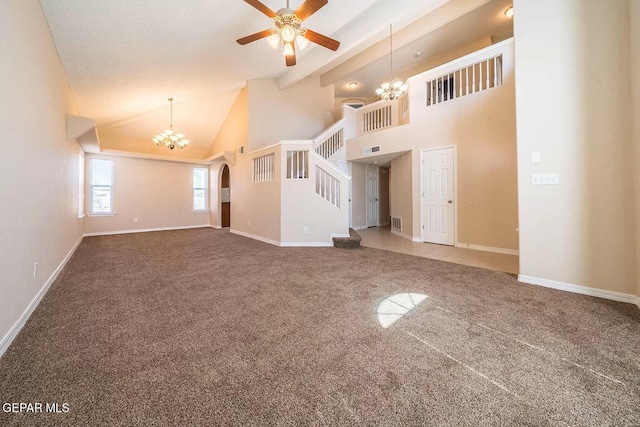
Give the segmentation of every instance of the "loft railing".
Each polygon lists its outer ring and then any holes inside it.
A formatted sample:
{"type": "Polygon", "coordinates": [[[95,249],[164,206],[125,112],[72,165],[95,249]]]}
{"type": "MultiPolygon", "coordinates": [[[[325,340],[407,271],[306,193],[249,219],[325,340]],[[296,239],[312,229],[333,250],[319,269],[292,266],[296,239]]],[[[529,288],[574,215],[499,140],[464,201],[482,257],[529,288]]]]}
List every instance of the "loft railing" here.
{"type": "Polygon", "coordinates": [[[381,100],[363,107],[357,110],[356,115],[357,125],[356,136],[358,136],[397,126],[401,124],[408,123],[409,113],[409,108],[408,95],[405,95],[399,99],[388,101],[381,100]]]}
{"type": "Polygon", "coordinates": [[[426,81],[426,105],[430,106],[492,88],[502,84],[502,54],[500,54],[451,71],[426,81]]]}

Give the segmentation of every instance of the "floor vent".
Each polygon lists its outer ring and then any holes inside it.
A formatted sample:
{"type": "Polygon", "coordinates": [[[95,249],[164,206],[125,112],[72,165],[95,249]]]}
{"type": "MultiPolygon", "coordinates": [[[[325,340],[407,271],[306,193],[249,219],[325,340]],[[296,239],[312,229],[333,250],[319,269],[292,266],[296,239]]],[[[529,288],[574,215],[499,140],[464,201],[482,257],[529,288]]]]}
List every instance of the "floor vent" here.
{"type": "Polygon", "coordinates": [[[402,231],[402,218],[396,217],[391,217],[391,226],[392,230],[401,231],[402,231]]]}

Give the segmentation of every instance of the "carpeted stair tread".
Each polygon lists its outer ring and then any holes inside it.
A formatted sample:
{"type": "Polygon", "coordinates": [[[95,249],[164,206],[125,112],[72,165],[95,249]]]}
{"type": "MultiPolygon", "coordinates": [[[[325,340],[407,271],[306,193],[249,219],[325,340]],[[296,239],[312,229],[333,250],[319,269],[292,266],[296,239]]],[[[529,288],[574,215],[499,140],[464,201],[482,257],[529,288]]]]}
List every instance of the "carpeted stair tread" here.
{"type": "Polygon", "coordinates": [[[333,237],[334,247],[338,248],[347,249],[354,249],[360,247],[361,238],[358,234],[354,229],[350,228],[349,231],[350,237],[333,237]]]}

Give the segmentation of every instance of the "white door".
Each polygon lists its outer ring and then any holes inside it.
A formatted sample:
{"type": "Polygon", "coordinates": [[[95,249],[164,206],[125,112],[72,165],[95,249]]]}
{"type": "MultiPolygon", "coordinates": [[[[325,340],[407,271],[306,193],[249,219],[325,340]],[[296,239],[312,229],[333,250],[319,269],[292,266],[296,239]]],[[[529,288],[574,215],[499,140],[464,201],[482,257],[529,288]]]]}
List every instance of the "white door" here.
{"type": "Polygon", "coordinates": [[[423,182],[422,205],[422,241],[453,246],[455,241],[454,236],[455,221],[454,200],[454,151],[452,148],[423,151],[423,182]]]}
{"type": "Polygon", "coordinates": [[[366,186],[367,208],[367,227],[374,227],[378,226],[379,197],[378,190],[378,169],[377,167],[366,165],[366,186]]]}

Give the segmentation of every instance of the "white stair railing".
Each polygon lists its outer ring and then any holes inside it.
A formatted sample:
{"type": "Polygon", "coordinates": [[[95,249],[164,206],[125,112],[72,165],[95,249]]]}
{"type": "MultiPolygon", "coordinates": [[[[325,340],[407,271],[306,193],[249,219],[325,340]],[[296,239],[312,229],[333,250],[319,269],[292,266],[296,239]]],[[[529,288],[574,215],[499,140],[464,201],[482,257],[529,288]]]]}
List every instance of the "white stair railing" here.
{"type": "Polygon", "coordinates": [[[339,130],[332,134],[327,138],[318,146],[314,150],[321,156],[326,159],[330,157],[340,149],[344,146],[343,130],[341,127],[339,130]]]}
{"type": "Polygon", "coordinates": [[[330,126],[314,137],[312,147],[315,152],[325,159],[328,159],[341,149],[344,147],[344,138],[345,140],[344,129],[345,119],[343,118],[330,126]]]}
{"type": "Polygon", "coordinates": [[[339,209],[340,207],[340,181],[331,174],[316,164],[316,180],[315,189],[317,194],[339,209]]]}

